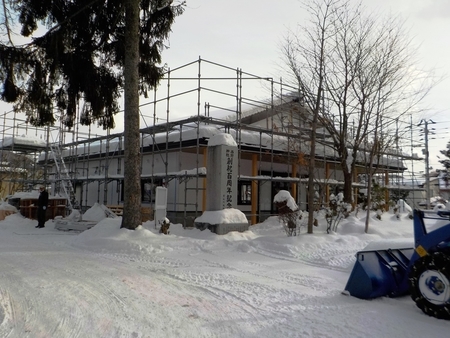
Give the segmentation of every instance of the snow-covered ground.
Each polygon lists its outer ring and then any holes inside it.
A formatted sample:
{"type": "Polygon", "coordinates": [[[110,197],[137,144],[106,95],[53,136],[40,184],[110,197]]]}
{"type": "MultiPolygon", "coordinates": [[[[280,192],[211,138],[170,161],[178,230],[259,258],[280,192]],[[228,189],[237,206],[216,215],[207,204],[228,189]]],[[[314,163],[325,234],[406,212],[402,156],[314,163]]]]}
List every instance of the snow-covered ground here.
{"type": "Polygon", "coordinates": [[[384,214],[382,221],[370,219],[370,234],[364,234],[364,218],[352,216],[340,223],[337,233],[326,234],[324,222],[314,229],[314,234],[306,234],[304,228],[299,236],[288,238],[276,217],[251,227],[249,231],[218,236],[208,231],[186,230],[180,225],[170,225],[170,235],[159,234],[152,221],[145,223],[135,231],[120,229],[120,219],[105,219],[89,230],[79,233],[56,231],[52,220],[42,229],[35,229],[36,222],[14,214],[0,222],[0,337],[19,338],[62,337],[231,337],[334,337],[449,337],[450,322],[433,318],[422,313],[409,297],[362,300],[342,294],[354,262],[354,254],[371,242],[386,239],[412,241],[413,231],[412,221],[403,213],[399,221],[393,214],[384,214]]]}

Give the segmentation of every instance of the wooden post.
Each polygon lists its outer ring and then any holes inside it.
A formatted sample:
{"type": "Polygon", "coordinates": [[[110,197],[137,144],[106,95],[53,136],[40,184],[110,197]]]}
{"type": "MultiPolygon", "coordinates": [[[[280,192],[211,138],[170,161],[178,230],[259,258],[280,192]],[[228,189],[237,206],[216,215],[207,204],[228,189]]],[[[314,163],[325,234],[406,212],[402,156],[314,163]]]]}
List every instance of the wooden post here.
{"type": "Polygon", "coordinates": [[[388,211],[389,209],[389,190],[387,188],[389,184],[389,178],[388,171],[385,171],[385,189],[386,187],[385,194],[385,210],[388,211]]]}
{"type": "MultiPolygon", "coordinates": [[[[203,178],[203,182],[202,201],[202,212],[205,212],[206,210],[206,202],[207,198],[206,189],[207,182],[206,178],[203,178]]],[[[204,147],[203,150],[203,166],[206,167],[207,165],[207,147],[204,147]]]]}
{"type": "MultiPolygon", "coordinates": [[[[251,225],[253,225],[257,223],[257,215],[258,191],[258,182],[255,180],[252,181],[251,198],[251,225]]],[[[257,167],[258,162],[258,158],[257,154],[253,154],[252,157],[252,176],[257,176],[258,172],[257,167]]]]}
{"type": "MultiPolygon", "coordinates": [[[[297,184],[296,182],[292,182],[291,185],[291,189],[292,195],[295,201],[297,202],[297,184]]],[[[292,166],[292,178],[296,178],[297,176],[297,163],[293,163],[292,166]]]]}
{"type": "MultiPolygon", "coordinates": [[[[352,198],[352,210],[356,210],[355,209],[358,204],[358,194],[357,192],[358,188],[356,187],[352,190],[353,192],[354,198],[352,198]]],[[[355,167],[353,174],[352,183],[356,183],[357,181],[358,174],[357,172],[357,168],[355,167]]]]}

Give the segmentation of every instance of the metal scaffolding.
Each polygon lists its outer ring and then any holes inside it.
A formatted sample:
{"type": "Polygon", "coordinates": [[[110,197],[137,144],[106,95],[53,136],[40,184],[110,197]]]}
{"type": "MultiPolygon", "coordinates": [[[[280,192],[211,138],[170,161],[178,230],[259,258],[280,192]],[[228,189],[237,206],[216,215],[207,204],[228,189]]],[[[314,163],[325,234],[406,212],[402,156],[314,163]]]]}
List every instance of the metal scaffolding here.
{"type": "MultiPolygon", "coordinates": [[[[295,192],[306,174],[297,168],[300,153],[307,155],[309,150],[308,112],[302,105],[295,87],[272,78],[259,76],[199,58],[195,61],[173,69],[168,69],[158,88],[148,95],[151,99],[141,99],[140,111],[141,119],[141,156],[151,155],[150,170],[143,160],[142,179],[150,180],[153,185],[157,179],[165,184],[175,180],[179,190],[185,195],[183,203],[179,205],[175,202],[171,209],[181,223],[185,224],[201,214],[204,207],[204,181],[206,174],[204,170],[207,142],[207,137],[202,134],[202,128],[212,126],[220,131],[233,134],[238,145],[238,180],[256,182],[260,185],[277,183],[295,192]],[[180,170],[169,170],[170,153],[195,155],[195,161],[192,170],[181,169],[181,163],[176,164],[180,170]],[[243,161],[256,161],[258,167],[251,172],[243,172],[243,161]],[[161,161],[164,165],[164,170],[157,170],[155,163],[161,161]],[[189,190],[196,197],[192,200],[187,197],[189,190]]],[[[3,117],[3,126],[1,151],[21,152],[34,158],[36,166],[42,173],[41,177],[35,175],[22,177],[22,189],[31,189],[35,184],[50,183],[54,188],[52,194],[66,194],[69,204],[84,209],[90,207],[89,198],[95,195],[97,203],[121,204],[121,183],[123,179],[123,156],[125,149],[120,113],[116,118],[116,130],[102,130],[89,126],[81,126],[79,116],[73,129],[69,130],[62,125],[43,128],[32,127],[15,112],[6,112],[3,117]],[[17,142],[20,135],[31,135],[43,141],[32,143],[17,142]],[[96,160],[97,166],[94,172],[89,167],[89,162],[96,160]]],[[[325,134],[317,136],[322,139],[317,155],[320,165],[324,168],[339,169],[339,162],[332,144],[326,140],[325,134]]],[[[405,169],[403,160],[418,160],[397,150],[386,154],[387,160],[384,170],[396,175],[397,182],[405,169]]],[[[253,209],[245,213],[250,217],[261,216],[262,211],[253,209]]]]}

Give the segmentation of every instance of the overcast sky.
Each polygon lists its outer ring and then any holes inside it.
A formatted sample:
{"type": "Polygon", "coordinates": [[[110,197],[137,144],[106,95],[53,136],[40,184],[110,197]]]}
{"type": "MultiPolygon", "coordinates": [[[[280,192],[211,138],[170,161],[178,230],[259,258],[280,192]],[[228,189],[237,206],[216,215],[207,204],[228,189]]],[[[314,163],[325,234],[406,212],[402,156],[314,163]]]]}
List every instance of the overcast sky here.
{"type": "MultiPolygon", "coordinates": [[[[261,76],[270,76],[277,79],[280,75],[280,43],[288,30],[293,29],[307,18],[299,0],[187,0],[186,12],[175,21],[169,43],[170,49],[163,52],[163,59],[172,69],[198,59],[199,57],[261,76]]],[[[449,114],[450,94],[447,90],[450,86],[450,66],[448,54],[450,47],[450,0],[362,0],[368,12],[374,11],[385,16],[390,14],[397,15],[406,20],[405,26],[410,29],[410,34],[418,48],[418,59],[423,69],[434,69],[438,76],[445,76],[445,79],[438,84],[427,98],[425,104],[430,110],[422,117],[436,122],[437,140],[430,140],[430,152],[435,155],[430,157],[430,164],[435,168],[440,166],[435,157],[450,139],[450,118],[449,114]]],[[[0,109],[7,112],[11,108],[0,101],[0,109]]]]}
{"type": "MultiPolygon", "coordinates": [[[[176,20],[170,39],[170,49],[164,52],[164,60],[173,68],[195,60],[200,56],[205,59],[210,60],[257,75],[279,77],[280,55],[280,44],[288,29],[295,29],[297,25],[308,18],[299,0],[188,0],[186,12],[176,20]]],[[[362,0],[367,12],[375,12],[382,16],[394,15],[405,21],[405,27],[417,48],[419,54],[417,58],[421,68],[434,71],[438,77],[446,77],[433,90],[423,104],[430,110],[422,117],[437,122],[435,126],[437,132],[436,136],[430,136],[430,163],[435,168],[440,166],[436,156],[450,139],[449,127],[450,123],[449,109],[450,105],[450,66],[448,53],[450,49],[450,0],[362,0]],[[439,138],[433,141],[432,137],[439,138]]],[[[413,151],[420,153],[420,148],[413,151]]]]}

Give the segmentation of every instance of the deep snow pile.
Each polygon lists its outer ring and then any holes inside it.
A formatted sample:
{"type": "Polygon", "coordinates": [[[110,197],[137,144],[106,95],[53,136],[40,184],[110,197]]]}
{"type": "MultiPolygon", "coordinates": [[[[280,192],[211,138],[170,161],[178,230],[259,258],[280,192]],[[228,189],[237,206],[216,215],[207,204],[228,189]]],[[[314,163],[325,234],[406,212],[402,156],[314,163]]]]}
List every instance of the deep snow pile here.
{"type": "Polygon", "coordinates": [[[392,213],[385,213],[381,220],[370,218],[369,234],[364,234],[364,218],[352,216],[340,223],[336,233],[326,234],[326,223],[322,218],[311,236],[302,229],[299,236],[287,237],[277,217],[273,217],[243,233],[233,232],[219,237],[207,230],[185,229],[179,224],[170,225],[170,235],[160,234],[153,222],[146,222],[135,231],[120,229],[121,218],[102,220],[90,230],[79,233],[56,231],[51,220],[44,229],[35,229],[36,221],[25,219],[16,213],[0,223],[0,337],[269,337],[410,337],[414,336],[443,337],[448,335],[450,323],[423,315],[408,296],[395,299],[384,298],[367,301],[341,295],[353,265],[355,253],[374,241],[412,241],[413,233],[412,222],[404,212],[398,220],[392,213]]]}

